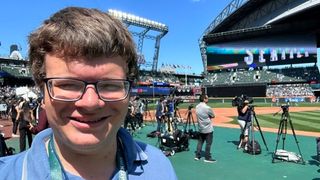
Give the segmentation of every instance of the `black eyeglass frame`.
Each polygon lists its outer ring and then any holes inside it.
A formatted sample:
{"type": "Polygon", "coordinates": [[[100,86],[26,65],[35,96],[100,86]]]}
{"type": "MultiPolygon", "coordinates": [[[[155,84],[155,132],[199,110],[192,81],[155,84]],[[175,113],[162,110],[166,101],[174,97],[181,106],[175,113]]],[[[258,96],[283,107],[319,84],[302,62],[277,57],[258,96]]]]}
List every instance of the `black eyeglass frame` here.
{"type": "Polygon", "coordinates": [[[100,99],[106,102],[114,102],[121,101],[127,98],[131,89],[132,83],[133,82],[126,79],[112,79],[100,80],[93,82],[89,82],[75,78],[63,77],[51,77],[49,78],[44,78],[43,81],[46,85],[47,91],[51,99],[64,102],[75,102],[81,99],[86,91],[87,86],[90,85],[94,85],[95,89],[95,91],[100,99]],[[49,84],[48,82],[53,79],[62,79],[79,81],[84,83],[84,87],[82,90],[82,95],[75,99],[61,99],[53,97],[50,91],[49,84]],[[128,87],[126,90],[126,95],[122,98],[117,99],[113,100],[109,100],[101,97],[99,91],[97,87],[97,85],[99,82],[103,82],[106,81],[123,81],[128,87]]]}

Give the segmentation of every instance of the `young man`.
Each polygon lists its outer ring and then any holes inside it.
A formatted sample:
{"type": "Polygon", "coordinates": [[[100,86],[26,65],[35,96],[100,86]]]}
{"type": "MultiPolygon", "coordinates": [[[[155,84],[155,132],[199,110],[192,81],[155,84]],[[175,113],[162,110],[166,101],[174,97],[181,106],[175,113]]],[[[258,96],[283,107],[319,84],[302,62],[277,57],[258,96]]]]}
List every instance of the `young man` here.
{"type": "Polygon", "coordinates": [[[215,117],[213,110],[207,105],[208,101],[208,96],[204,94],[203,94],[199,97],[200,102],[196,107],[196,113],[198,124],[199,132],[200,132],[197,146],[196,155],[194,159],[196,160],[200,160],[203,143],[206,142],[205,151],[205,157],[204,162],[213,163],[217,161],[213,158],[212,160],[211,151],[211,147],[213,139],[213,128],[212,124],[211,119],[215,117]]]}
{"type": "Polygon", "coordinates": [[[99,180],[106,179],[177,179],[170,161],[159,150],[146,144],[134,141],[124,129],[120,128],[125,118],[128,109],[130,85],[130,81],[137,76],[137,57],[133,40],[130,34],[121,22],[103,12],[93,9],[69,7],[61,10],[48,19],[35,31],[29,37],[29,55],[32,71],[36,83],[44,92],[44,105],[50,128],[41,132],[35,137],[32,147],[24,153],[9,157],[0,159],[0,165],[1,179],[75,179],[99,180]],[[166,172],[161,174],[157,172],[166,172]]]}
{"type": "Polygon", "coordinates": [[[159,134],[164,132],[163,125],[163,117],[165,112],[164,97],[160,97],[160,98],[156,107],[156,112],[155,114],[157,122],[157,127],[156,132],[159,134]]]}
{"type": "Polygon", "coordinates": [[[248,109],[249,105],[248,107],[249,101],[247,100],[245,100],[242,106],[238,106],[237,109],[238,115],[237,120],[239,124],[240,128],[240,141],[238,147],[238,149],[240,149],[244,148],[245,152],[247,149],[249,138],[249,131],[251,127],[251,120],[250,113],[248,109]]]}

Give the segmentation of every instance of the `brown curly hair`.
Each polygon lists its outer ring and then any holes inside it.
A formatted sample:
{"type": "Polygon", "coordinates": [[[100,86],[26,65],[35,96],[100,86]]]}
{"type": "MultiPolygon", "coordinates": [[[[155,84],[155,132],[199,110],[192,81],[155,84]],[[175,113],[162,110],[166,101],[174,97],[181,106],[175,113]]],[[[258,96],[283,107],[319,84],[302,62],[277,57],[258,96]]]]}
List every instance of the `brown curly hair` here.
{"type": "Polygon", "coordinates": [[[66,60],[70,60],[78,58],[84,58],[88,59],[98,57],[108,57],[106,58],[120,56],[126,60],[127,64],[127,77],[130,81],[138,78],[137,57],[135,44],[130,33],[119,20],[106,13],[100,11],[96,9],[92,9],[76,7],[69,7],[59,11],[46,20],[44,22],[41,26],[29,35],[29,61],[35,83],[43,90],[43,80],[46,76],[45,64],[45,54],[53,54],[66,60]]]}

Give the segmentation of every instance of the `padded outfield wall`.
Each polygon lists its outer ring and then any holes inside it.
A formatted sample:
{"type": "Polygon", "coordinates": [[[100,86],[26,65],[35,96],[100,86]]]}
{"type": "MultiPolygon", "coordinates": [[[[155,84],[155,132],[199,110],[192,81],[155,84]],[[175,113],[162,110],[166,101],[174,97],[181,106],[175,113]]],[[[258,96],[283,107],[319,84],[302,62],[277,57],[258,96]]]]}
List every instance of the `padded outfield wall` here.
{"type": "Polygon", "coordinates": [[[216,86],[209,86],[204,88],[203,92],[207,92],[205,93],[210,97],[232,97],[239,96],[243,94],[244,94],[251,97],[265,97],[266,95],[266,85],[264,84],[260,85],[236,85],[216,86]]]}

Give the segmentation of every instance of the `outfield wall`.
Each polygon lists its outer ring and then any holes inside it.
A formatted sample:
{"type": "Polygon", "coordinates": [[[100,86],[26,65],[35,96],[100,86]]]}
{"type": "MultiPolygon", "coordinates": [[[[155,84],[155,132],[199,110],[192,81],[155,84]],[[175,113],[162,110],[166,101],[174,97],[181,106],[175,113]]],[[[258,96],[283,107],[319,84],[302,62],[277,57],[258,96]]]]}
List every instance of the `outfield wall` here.
{"type": "MultiPolygon", "coordinates": [[[[266,97],[253,97],[254,103],[276,103],[274,104],[281,103],[291,103],[308,102],[315,102],[315,101],[314,97],[310,97],[308,96],[306,97],[280,97],[276,98],[266,97]]],[[[219,98],[209,98],[209,102],[212,103],[232,103],[233,98],[229,97],[221,97],[219,98]]]]}
{"type": "Polygon", "coordinates": [[[220,86],[216,86],[206,87],[205,90],[206,94],[210,97],[232,97],[239,96],[243,94],[244,94],[251,97],[265,97],[266,95],[266,85],[264,84],[260,85],[244,85],[220,86]]]}

